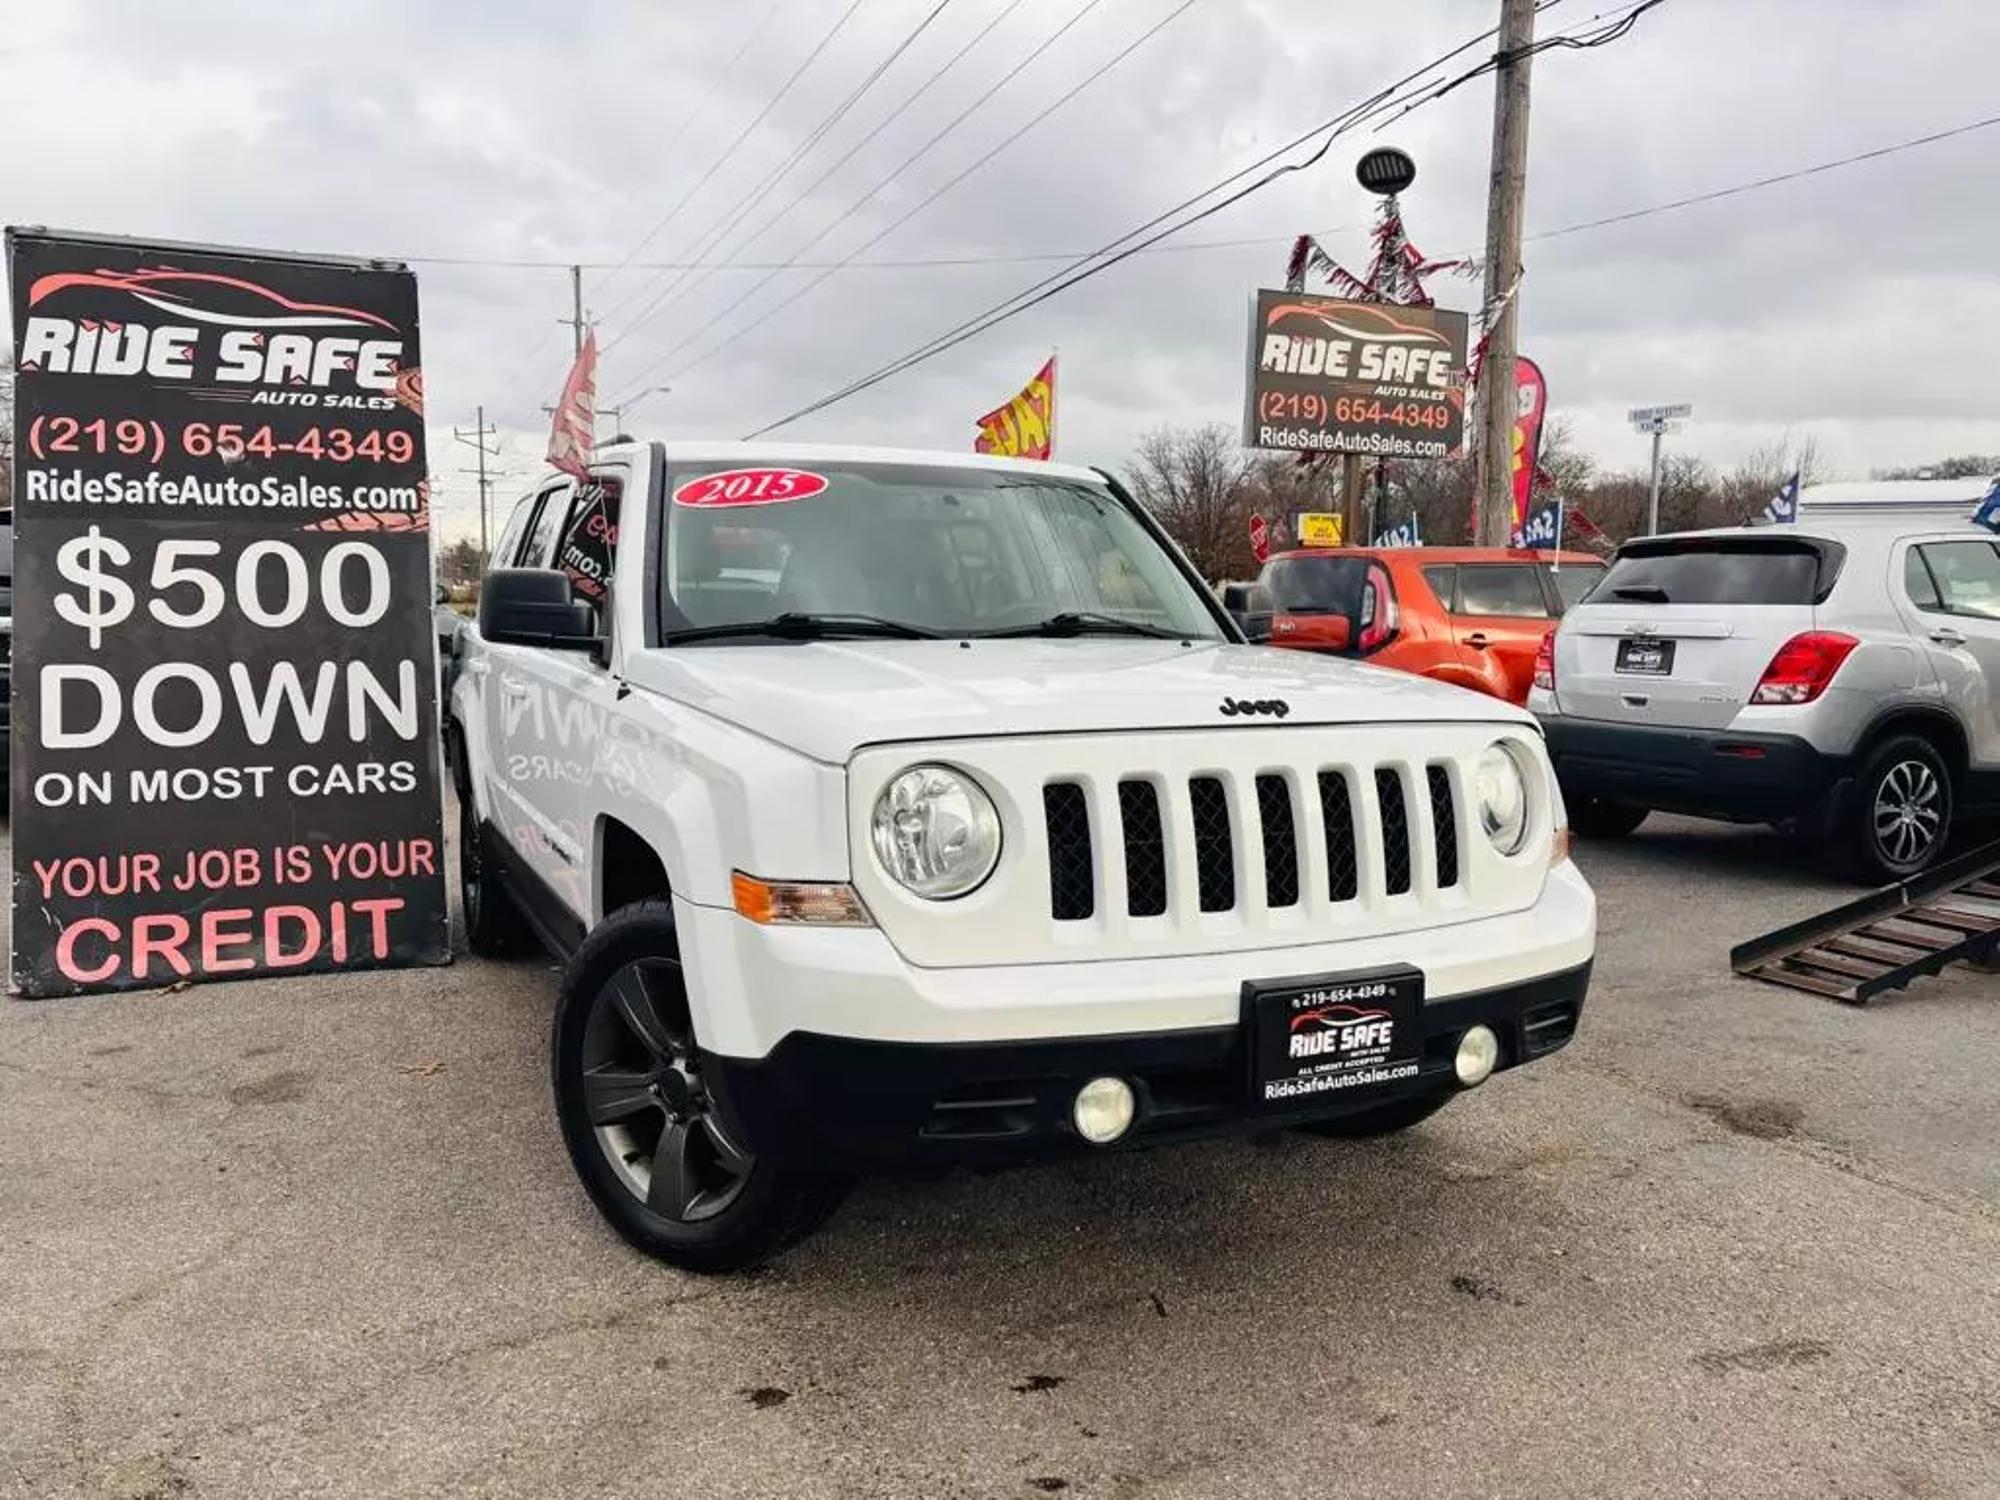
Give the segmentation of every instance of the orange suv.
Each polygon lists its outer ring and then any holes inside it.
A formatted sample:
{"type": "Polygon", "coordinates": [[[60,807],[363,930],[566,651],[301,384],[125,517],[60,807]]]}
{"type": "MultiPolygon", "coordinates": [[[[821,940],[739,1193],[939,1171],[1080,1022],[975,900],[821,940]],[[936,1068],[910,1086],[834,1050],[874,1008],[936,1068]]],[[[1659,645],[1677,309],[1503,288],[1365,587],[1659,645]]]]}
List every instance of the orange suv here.
{"type": "Polygon", "coordinates": [[[1467,687],[1523,705],[1532,682],[1536,652],[1565,609],[1580,600],[1603,575],[1604,561],[1588,553],[1460,547],[1300,549],[1272,556],[1247,594],[1242,621],[1251,637],[1282,648],[1341,654],[1467,687]]]}

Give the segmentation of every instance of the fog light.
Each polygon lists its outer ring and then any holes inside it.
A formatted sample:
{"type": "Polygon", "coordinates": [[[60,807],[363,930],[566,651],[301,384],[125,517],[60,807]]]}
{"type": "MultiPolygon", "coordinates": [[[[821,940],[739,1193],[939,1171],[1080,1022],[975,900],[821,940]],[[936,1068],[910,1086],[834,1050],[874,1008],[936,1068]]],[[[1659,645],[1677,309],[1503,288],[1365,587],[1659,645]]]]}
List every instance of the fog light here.
{"type": "Polygon", "coordinates": [[[1131,1127],[1136,1111],[1136,1101],[1132,1088],[1122,1079],[1107,1076],[1090,1080],[1079,1091],[1073,1107],[1073,1121],[1080,1135],[1094,1144],[1107,1144],[1118,1139],[1131,1127]]]}
{"type": "Polygon", "coordinates": [[[1498,1037],[1491,1028],[1481,1024],[1472,1026],[1462,1036],[1455,1054],[1454,1065],[1456,1076],[1462,1085],[1469,1087],[1482,1083],[1495,1068],[1499,1055],[1498,1037]]]}

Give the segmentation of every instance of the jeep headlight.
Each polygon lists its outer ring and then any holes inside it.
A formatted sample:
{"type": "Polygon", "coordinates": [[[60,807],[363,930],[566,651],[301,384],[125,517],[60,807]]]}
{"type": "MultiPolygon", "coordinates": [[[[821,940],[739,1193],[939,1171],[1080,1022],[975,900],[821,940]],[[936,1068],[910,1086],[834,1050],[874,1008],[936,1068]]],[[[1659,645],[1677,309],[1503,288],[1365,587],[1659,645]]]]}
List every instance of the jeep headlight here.
{"type": "Polygon", "coordinates": [[[871,820],[872,843],[881,866],[897,882],[920,897],[941,901],[969,894],[988,878],[998,861],[1001,845],[1000,817],[990,796],[968,775],[938,764],[913,766],[890,781],[876,801],[871,820]]]}
{"type": "Polygon", "coordinates": [[[1495,849],[1503,855],[1518,853],[1526,841],[1529,821],[1529,806],[1526,778],[1521,761],[1521,752],[1507,741],[1496,741],[1483,752],[1476,769],[1476,803],[1481,827],[1495,849]]]}

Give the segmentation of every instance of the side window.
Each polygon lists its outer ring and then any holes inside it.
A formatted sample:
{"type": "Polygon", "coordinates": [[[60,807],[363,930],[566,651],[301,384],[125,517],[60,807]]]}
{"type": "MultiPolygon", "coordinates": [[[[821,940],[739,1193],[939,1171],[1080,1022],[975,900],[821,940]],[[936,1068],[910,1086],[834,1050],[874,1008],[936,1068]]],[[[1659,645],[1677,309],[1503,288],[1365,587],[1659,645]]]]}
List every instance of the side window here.
{"type": "Polygon", "coordinates": [[[607,617],[622,489],[621,480],[602,476],[578,488],[555,557],[555,566],[570,578],[576,597],[597,608],[601,620],[607,617]]]}
{"type": "Polygon", "coordinates": [[[523,535],[529,530],[539,497],[531,495],[522,499],[515,507],[490,556],[488,567],[514,567],[523,535]]]}
{"type": "Polygon", "coordinates": [[[1536,568],[1527,564],[1484,565],[1468,564],[1459,569],[1459,604],[1455,612],[1460,615],[1547,618],[1548,610],[1536,568]]]}
{"type": "Polygon", "coordinates": [[[1934,579],[1945,612],[1988,619],[2000,619],[2000,551],[1991,543],[1970,540],[1925,544],[1919,550],[1934,579]]]}
{"type": "Polygon", "coordinates": [[[570,483],[566,482],[543,491],[541,508],[536,517],[530,537],[521,554],[520,567],[547,568],[553,566],[555,539],[561,523],[567,512],[570,483]]]}
{"type": "Polygon", "coordinates": [[[1442,606],[1448,611],[1453,608],[1457,571],[1454,565],[1427,566],[1422,570],[1426,581],[1442,606]]]}
{"type": "Polygon", "coordinates": [[[1944,608],[1936,584],[1923,558],[1921,549],[1913,544],[1906,551],[1904,569],[1904,587],[1911,602],[1921,611],[1938,612],[1944,608]]]}

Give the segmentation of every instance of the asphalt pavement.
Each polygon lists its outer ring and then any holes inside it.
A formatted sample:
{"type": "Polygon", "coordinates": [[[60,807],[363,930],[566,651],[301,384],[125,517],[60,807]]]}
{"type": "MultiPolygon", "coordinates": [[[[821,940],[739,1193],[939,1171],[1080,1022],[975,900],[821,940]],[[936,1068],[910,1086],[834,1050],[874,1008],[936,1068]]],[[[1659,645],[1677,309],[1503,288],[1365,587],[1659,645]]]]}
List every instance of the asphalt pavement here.
{"type": "Polygon", "coordinates": [[[1564,1054],[1491,1083],[1401,1139],[1351,1145],[1291,1135],[1073,1160],[1047,1169],[865,1183],[826,1231],[756,1276],[702,1280],[641,1259],[605,1230],[574,1183],[550,1112],[546,1050],[554,976],[545,962],[244,983],[46,1003],[0,1002],[0,1493],[30,1496],[863,1496],[867,1497],[1678,1496],[1994,1496],[2000,1487],[2000,976],[1956,972],[1861,1011],[1730,977],[1729,944],[1850,895],[1777,835],[1657,818],[1629,840],[1580,852],[1603,903],[1599,967],[1579,1038],[1564,1054]]]}

